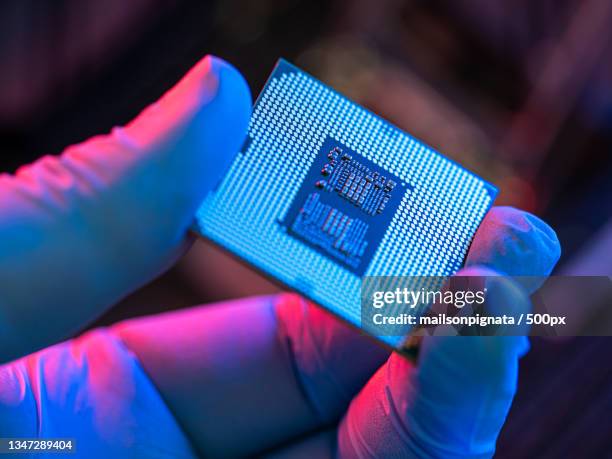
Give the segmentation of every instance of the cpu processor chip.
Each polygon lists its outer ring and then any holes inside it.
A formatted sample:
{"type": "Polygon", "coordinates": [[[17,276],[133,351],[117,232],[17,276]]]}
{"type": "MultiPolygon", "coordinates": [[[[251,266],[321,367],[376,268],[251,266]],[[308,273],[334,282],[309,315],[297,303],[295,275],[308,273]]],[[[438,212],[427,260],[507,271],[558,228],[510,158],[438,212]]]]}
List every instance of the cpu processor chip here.
{"type": "MultiPolygon", "coordinates": [[[[246,141],[223,179],[204,201],[197,213],[195,231],[283,285],[300,293],[354,325],[360,327],[360,288],[364,276],[449,276],[461,267],[472,239],[482,219],[492,204],[498,190],[492,185],[376,115],[354,103],[288,62],[280,60],[255,103],[246,141]]],[[[390,336],[384,342],[395,345],[390,336]]]]}

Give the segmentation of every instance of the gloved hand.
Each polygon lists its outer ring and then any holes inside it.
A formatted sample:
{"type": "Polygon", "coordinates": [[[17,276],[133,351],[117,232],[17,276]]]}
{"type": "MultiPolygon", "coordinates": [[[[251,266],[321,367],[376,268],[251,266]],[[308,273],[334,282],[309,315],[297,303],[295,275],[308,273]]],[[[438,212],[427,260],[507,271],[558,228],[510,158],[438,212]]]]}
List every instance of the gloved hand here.
{"type": "Polygon", "coordinates": [[[51,343],[70,334],[128,293],[157,275],[173,263],[184,248],[186,231],[202,198],[223,173],[243,140],[250,115],[251,102],[248,88],[242,78],[235,70],[219,60],[206,58],[193,68],[180,83],[126,126],[68,148],[61,157],[47,157],[19,170],[15,176],[0,175],[0,358],[4,360],[51,343]]]}
{"type": "MultiPolygon", "coordinates": [[[[525,337],[424,338],[417,365],[388,352],[295,295],[280,295],[191,309],[128,321],[107,329],[99,329],[0,366],[0,437],[75,437],[78,457],[228,457],[267,454],[278,457],[490,457],[516,388],[517,360],[528,349],[525,337]]],[[[60,158],[45,158],[11,176],[0,176],[0,357],[4,363],[69,336],[109,306],[168,267],[186,247],[186,231],[197,206],[222,173],[242,141],[248,123],[250,102],[247,88],[237,71],[216,59],[206,58],[166,95],[127,126],[67,149],[60,158]]],[[[552,230],[534,216],[509,208],[496,208],[487,215],[470,249],[465,274],[548,275],[559,255],[559,245],[552,230]]],[[[530,305],[524,287],[502,280],[489,296],[490,301],[526,311],[530,305]]]]}

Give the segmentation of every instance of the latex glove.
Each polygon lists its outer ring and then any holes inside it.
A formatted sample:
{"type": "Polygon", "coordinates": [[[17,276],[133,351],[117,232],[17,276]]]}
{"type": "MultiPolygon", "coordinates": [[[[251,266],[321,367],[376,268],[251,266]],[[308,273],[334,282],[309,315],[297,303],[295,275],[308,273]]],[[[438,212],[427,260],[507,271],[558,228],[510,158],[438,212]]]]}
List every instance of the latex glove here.
{"type": "MultiPolygon", "coordinates": [[[[247,456],[264,451],[278,458],[443,457],[487,457],[493,455],[495,443],[516,391],[518,359],[528,348],[526,337],[444,337],[424,339],[418,366],[398,355],[388,356],[387,352],[325,312],[292,294],[278,297],[256,299],[126,322],[115,327],[115,332],[138,357],[199,452],[206,457],[226,457],[247,456]],[[167,329],[180,330],[180,337],[163,332],[167,329]]],[[[548,275],[560,255],[558,239],[546,224],[530,215],[512,208],[494,208],[488,213],[471,246],[464,275],[490,275],[494,273],[548,275]]],[[[529,300],[523,288],[509,281],[501,281],[486,295],[498,309],[529,310],[529,300]]]]}
{"type": "MultiPolygon", "coordinates": [[[[60,436],[77,437],[80,457],[189,457],[197,452],[204,457],[238,457],[264,453],[278,458],[373,457],[487,457],[493,454],[496,439],[516,389],[517,360],[527,347],[526,338],[425,338],[418,366],[395,354],[376,372],[388,357],[387,352],[316,307],[292,294],[192,309],[128,321],[107,330],[98,330],[19,360],[0,369],[0,431],[5,435],[60,436]]],[[[470,253],[483,256],[480,261],[495,261],[502,253],[516,253],[515,265],[539,263],[548,270],[558,254],[558,248],[536,219],[534,227],[520,211],[494,208],[487,218],[488,236],[496,235],[500,242],[487,257],[477,237],[470,253]]],[[[487,295],[503,307],[528,308],[528,299],[518,287],[503,283],[487,295]]],[[[472,274],[491,275],[491,269],[471,268],[472,274]]]]}
{"type": "Polygon", "coordinates": [[[187,231],[196,209],[207,192],[220,178],[243,141],[250,115],[251,100],[248,88],[240,74],[219,59],[205,58],[190,71],[177,86],[126,126],[69,148],[59,157],[46,157],[19,170],[15,176],[0,175],[0,361],[5,361],[65,338],[99,315],[108,307],[170,266],[184,249],[187,231]]]}
{"type": "MultiPolygon", "coordinates": [[[[0,431],[3,436],[76,437],[80,457],[156,457],[201,455],[215,457],[254,455],[266,451],[281,455],[360,457],[367,454],[373,457],[450,454],[489,455],[515,389],[516,361],[525,348],[525,339],[507,339],[490,346],[480,339],[459,347],[449,339],[426,340],[418,367],[393,355],[345,411],[351,400],[388,356],[385,351],[296,296],[290,295],[177,312],[123,323],[110,330],[97,330],[0,367],[0,431]],[[474,384],[466,388],[446,385],[450,376],[474,384]],[[394,414],[378,408],[390,400],[399,408],[394,414]],[[480,435],[464,437],[463,419],[480,435]],[[469,418],[475,407],[484,407],[485,417],[469,418]],[[484,433],[480,428],[484,422],[494,421],[484,433]]],[[[246,94],[241,79],[225,66],[218,96],[206,104],[206,62],[167,96],[176,101],[132,123],[140,129],[127,130],[143,145],[126,165],[117,149],[119,134],[85,143],[91,148],[82,149],[88,177],[111,177],[95,186],[59,188],[48,183],[81,183],[82,169],[70,167],[62,174],[40,174],[48,182],[41,189],[53,190],[52,206],[30,205],[22,218],[20,205],[44,203],[43,195],[12,190],[29,189],[27,175],[3,178],[9,205],[3,199],[2,229],[18,243],[20,233],[49,237],[50,253],[43,248],[29,251],[24,241],[21,254],[31,256],[27,263],[10,251],[1,266],[2,284],[10,293],[1,313],[14,319],[3,328],[13,331],[14,322],[31,335],[46,331],[42,327],[28,328],[36,317],[31,311],[61,318],[37,345],[70,331],[107,304],[148,279],[173,258],[182,245],[184,231],[200,198],[190,200],[191,193],[209,188],[199,182],[207,170],[204,158],[200,164],[198,153],[233,152],[241,142],[226,150],[196,148],[187,140],[202,137],[232,143],[213,133],[201,133],[209,126],[228,130],[215,122],[241,120],[242,105],[224,91],[234,82],[237,94],[246,94]],[[60,284],[34,278],[44,295],[23,290],[26,269],[43,274],[49,268],[73,268],[81,282],[60,284]],[[117,222],[97,218],[96,208],[120,214],[117,222]],[[63,253],[61,244],[66,244],[69,263],[39,256],[63,253]],[[170,160],[182,154],[201,167],[198,173],[188,171],[189,161],[170,160]],[[182,180],[170,180],[167,170],[179,170],[182,180]],[[22,270],[8,272],[11,256],[22,270]],[[146,212],[132,217],[126,209],[136,213],[144,201],[146,212]],[[186,203],[184,213],[175,210],[175,201],[186,203]],[[166,247],[162,256],[151,253],[153,248],[166,247]],[[141,229],[134,234],[127,223],[134,223],[141,229]],[[199,123],[201,112],[211,124],[199,123]],[[176,135],[146,134],[170,131],[176,135]],[[151,221],[138,226],[143,217],[151,221]],[[131,255],[122,260],[118,253],[131,255]]],[[[547,274],[558,256],[558,245],[551,231],[538,220],[513,209],[493,209],[477,235],[468,258],[507,272],[531,265],[547,274]]],[[[32,337],[12,333],[1,348],[11,355],[29,347],[32,337]]],[[[494,293],[500,302],[529,305],[520,289],[510,286],[494,293]]],[[[69,280],[69,273],[51,272],[55,279],[69,280]]],[[[236,131],[244,131],[247,115],[236,131]]]]}

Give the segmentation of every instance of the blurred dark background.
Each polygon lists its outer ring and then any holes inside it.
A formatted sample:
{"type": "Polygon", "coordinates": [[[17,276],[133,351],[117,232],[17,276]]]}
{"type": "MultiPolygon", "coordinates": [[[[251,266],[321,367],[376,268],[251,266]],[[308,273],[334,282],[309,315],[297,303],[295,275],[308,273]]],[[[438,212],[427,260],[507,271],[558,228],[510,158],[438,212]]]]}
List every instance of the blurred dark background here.
{"type": "MultiPolygon", "coordinates": [[[[202,56],[210,52],[229,60],[242,71],[256,96],[278,57],[284,57],[498,185],[502,191],[497,202],[525,208],[547,220],[557,230],[564,250],[558,273],[577,275],[612,275],[612,3],[608,0],[433,0],[427,1],[367,0],[276,0],[207,2],[192,0],[8,0],[0,4],[0,171],[12,171],[44,154],[58,154],[66,146],[126,122],[165,91],[202,56]]],[[[533,339],[533,350],[522,362],[518,397],[499,441],[497,457],[612,457],[612,340],[601,337],[563,340],[533,339]]],[[[123,301],[98,322],[103,324],[134,316],[201,303],[275,291],[276,287],[200,240],[174,269],[123,301]]],[[[576,304],[582,309],[612,306],[576,304]]]]}

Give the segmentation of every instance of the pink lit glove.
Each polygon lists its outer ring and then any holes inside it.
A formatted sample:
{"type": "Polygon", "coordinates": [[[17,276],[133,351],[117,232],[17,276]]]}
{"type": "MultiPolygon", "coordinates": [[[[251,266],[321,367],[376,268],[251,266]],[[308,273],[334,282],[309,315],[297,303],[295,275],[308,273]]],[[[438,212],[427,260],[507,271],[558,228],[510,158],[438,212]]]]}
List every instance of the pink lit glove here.
{"type": "MultiPolygon", "coordinates": [[[[70,148],[59,158],[45,158],[12,176],[0,176],[0,358],[5,364],[0,367],[0,437],[75,437],[78,457],[232,457],[265,454],[275,457],[490,457],[516,388],[517,361],[527,348],[526,338],[426,338],[417,364],[388,353],[294,294],[251,299],[138,319],[95,331],[26,356],[21,356],[69,337],[115,302],[166,269],[186,247],[186,232],[198,203],[223,172],[243,140],[252,104],[245,83],[236,71],[217,59],[206,58],[166,95],[127,126],[70,148]]],[[[508,207],[492,209],[479,231],[468,256],[466,274],[490,274],[492,270],[507,274],[548,275],[560,253],[553,231],[535,217],[508,207]]],[[[489,298],[500,305],[528,310],[529,300],[520,286],[501,280],[489,298]]]]}

